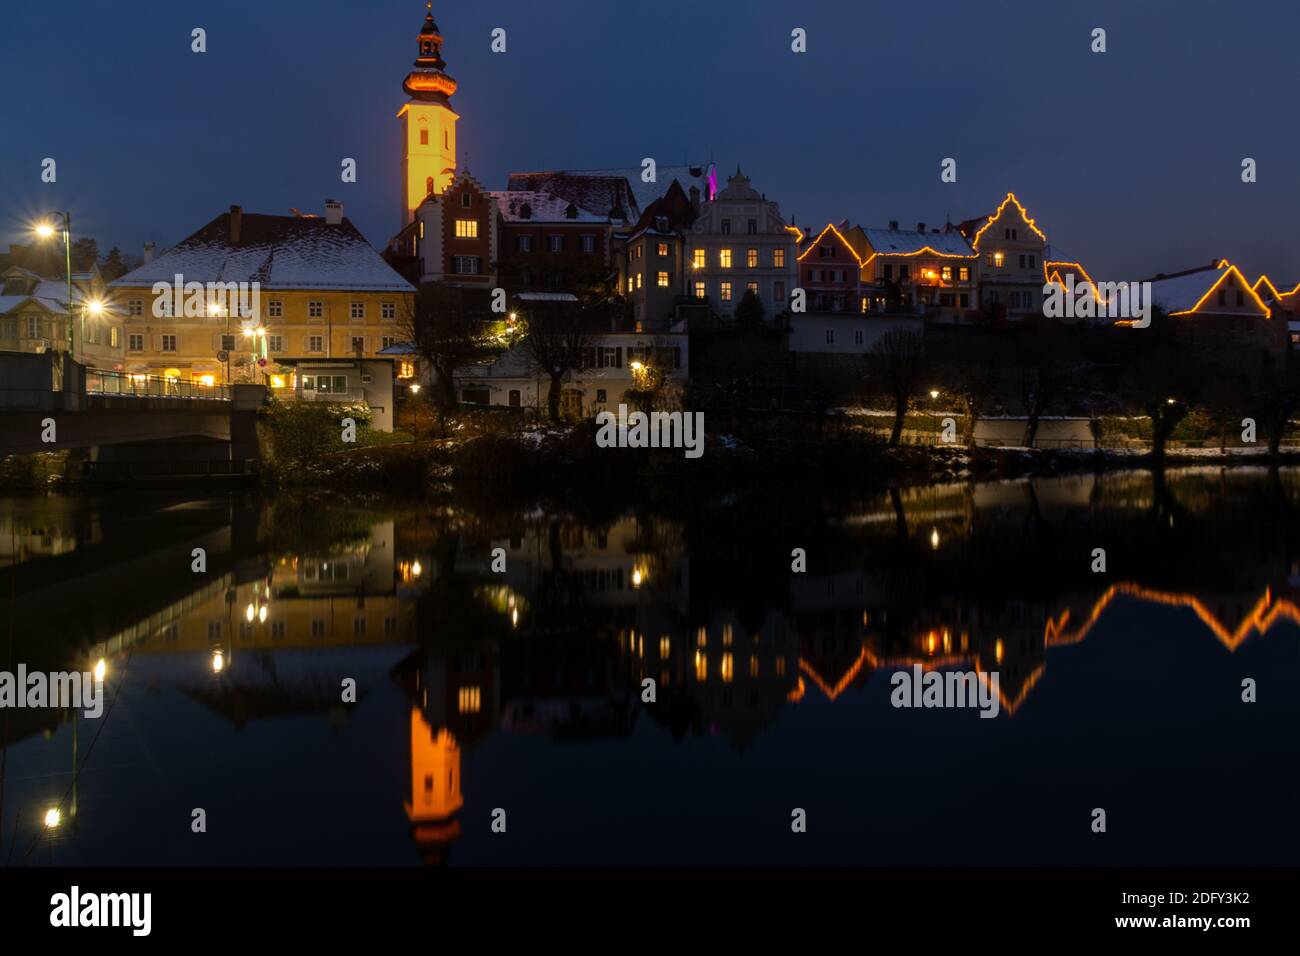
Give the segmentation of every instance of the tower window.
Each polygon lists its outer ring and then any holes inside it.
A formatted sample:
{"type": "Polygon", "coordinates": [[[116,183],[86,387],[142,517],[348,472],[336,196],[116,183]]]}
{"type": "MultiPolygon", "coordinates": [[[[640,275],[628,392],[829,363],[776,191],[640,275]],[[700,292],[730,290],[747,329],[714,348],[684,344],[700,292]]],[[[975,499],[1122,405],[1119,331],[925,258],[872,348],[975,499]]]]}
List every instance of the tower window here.
{"type": "Polygon", "coordinates": [[[449,149],[449,135],[448,131],[444,130],[444,149],[449,149]]]}
{"type": "Polygon", "coordinates": [[[421,129],[419,132],[419,140],[421,145],[428,145],[429,139],[427,130],[421,129]]]}

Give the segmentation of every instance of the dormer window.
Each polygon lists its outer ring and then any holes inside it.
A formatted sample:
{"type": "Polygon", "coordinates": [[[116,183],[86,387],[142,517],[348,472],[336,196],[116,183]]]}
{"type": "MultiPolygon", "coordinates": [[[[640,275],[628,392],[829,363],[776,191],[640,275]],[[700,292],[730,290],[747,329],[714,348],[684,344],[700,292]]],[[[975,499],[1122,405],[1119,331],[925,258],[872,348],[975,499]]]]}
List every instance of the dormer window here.
{"type": "Polygon", "coordinates": [[[656,228],[662,231],[667,231],[668,227],[668,217],[664,216],[658,216],[656,219],[656,228]]]}

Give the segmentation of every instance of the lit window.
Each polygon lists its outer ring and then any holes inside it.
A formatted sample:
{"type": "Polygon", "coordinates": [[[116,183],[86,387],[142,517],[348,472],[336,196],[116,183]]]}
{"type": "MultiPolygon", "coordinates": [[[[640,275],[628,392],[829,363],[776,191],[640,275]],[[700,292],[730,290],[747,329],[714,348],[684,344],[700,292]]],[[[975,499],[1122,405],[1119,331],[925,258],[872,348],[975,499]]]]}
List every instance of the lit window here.
{"type": "Polygon", "coordinates": [[[941,266],[941,277],[943,281],[952,281],[952,266],[941,266]]]}
{"type": "Polygon", "coordinates": [[[697,249],[693,251],[693,264],[694,268],[701,269],[706,266],[706,251],[703,249],[697,249]]]}
{"type": "Polygon", "coordinates": [[[752,292],[756,296],[758,296],[759,292],[758,282],[747,282],[746,287],[747,293],[752,292]]]}
{"type": "Polygon", "coordinates": [[[719,263],[721,268],[728,269],[732,267],[732,250],[728,248],[726,249],[721,249],[719,253],[719,263]]]}
{"type": "Polygon", "coordinates": [[[659,242],[657,245],[657,255],[661,257],[665,257],[669,255],[669,247],[667,242],[659,242]]]}
{"type": "Polygon", "coordinates": [[[758,258],[759,256],[758,249],[754,248],[748,248],[746,254],[746,267],[752,269],[758,267],[758,258]]]}
{"type": "Polygon", "coordinates": [[[785,265],[785,250],[781,248],[773,249],[773,266],[776,268],[783,268],[785,265]]]}
{"type": "Polygon", "coordinates": [[[732,283],[725,281],[720,284],[720,299],[725,302],[732,301],[732,283]]]}
{"type": "Polygon", "coordinates": [[[706,296],[706,283],[703,281],[696,281],[694,284],[694,297],[697,299],[704,299],[706,296]]]}
{"type": "Polygon", "coordinates": [[[969,267],[960,267],[958,275],[960,281],[965,282],[970,280],[970,271],[969,267]]]}
{"type": "Polygon", "coordinates": [[[670,283],[670,273],[663,271],[657,272],[657,285],[660,287],[668,287],[670,283]]]}
{"type": "Polygon", "coordinates": [[[481,705],[481,688],[477,686],[460,687],[458,694],[458,712],[463,713],[479,713],[481,705]]]}
{"type": "Polygon", "coordinates": [[[455,234],[456,238],[478,238],[478,221],[473,219],[457,219],[455,222],[455,234]]]}
{"type": "Polygon", "coordinates": [[[993,255],[993,265],[999,268],[1003,267],[1006,258],[1002,252],[995,252],[993,255]]]}

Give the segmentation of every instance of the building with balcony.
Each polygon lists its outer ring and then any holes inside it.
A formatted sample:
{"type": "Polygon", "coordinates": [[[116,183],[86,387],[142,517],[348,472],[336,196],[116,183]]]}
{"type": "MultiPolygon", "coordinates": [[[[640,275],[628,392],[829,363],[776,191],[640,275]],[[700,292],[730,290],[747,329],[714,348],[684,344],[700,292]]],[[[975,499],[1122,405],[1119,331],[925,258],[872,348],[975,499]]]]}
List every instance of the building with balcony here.
{"type": "Polygon", "coordinates": [[[925,223],[917,223],[917,230],[902,230],[894,220],[887,229],[855,227],[846,234],[847,241],[854,246],[862,261],[862,291],[859,303],[862,310],[911,312],[944,323],[958,323],[976,306],[978,255],[959,231],[951,228],[926,230],[925,223]]]}

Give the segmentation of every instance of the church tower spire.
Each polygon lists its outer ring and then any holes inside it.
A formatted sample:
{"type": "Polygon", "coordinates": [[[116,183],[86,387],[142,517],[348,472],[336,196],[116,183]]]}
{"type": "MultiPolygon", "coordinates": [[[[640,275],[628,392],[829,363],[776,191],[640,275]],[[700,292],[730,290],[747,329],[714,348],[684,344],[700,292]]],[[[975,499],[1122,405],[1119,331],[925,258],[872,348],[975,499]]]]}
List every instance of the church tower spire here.
{"type": "Polygon", "coordinates": [[[434,19],[429,1],[423,24],[417,38],[418,56],[403,83],[403,89],[409,98],[397,115],[402,122],[403,146],[403,198],[402,227],[414,220],[416,209],[430,193],[439,195],[450,183],[455,171],[456,141],[455,136],[457,115],[450,105],[450,98],[457,88],[456,80],[445,72],[446,65],[441,52],[444,39],[434,19]]]}

